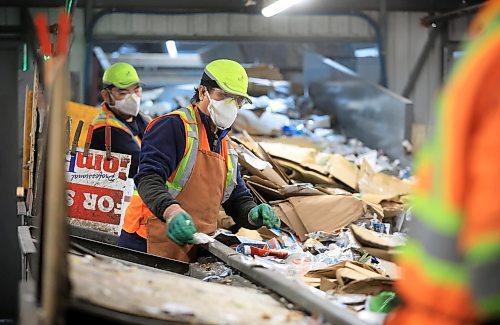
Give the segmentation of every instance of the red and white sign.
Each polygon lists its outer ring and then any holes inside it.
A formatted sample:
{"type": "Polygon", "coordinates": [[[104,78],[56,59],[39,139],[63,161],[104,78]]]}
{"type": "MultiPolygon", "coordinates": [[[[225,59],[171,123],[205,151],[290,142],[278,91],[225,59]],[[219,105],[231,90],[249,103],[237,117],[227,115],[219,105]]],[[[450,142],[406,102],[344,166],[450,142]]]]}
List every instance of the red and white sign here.
{"type": "Polygon", "coordinates": [[[105,151],[89,150],[88,156],[84,158],[82,150],[79,147],[75,156],[66,155],[66,178],[67,182],[66,197],[69,217],[118,225],[124,208],[124,196],[128,193],[130,196],[130,181],[127,179],[130,166],[130,155],[112,153],[112,159],[108,160],[105,157],[105,151]]]}

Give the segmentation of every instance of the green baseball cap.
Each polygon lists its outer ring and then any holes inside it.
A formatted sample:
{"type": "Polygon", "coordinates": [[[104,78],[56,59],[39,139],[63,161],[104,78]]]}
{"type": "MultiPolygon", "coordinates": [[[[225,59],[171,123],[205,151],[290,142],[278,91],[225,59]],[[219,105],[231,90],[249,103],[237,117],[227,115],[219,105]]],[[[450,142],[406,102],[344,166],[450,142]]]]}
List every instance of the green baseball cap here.
{"type": "Polygon", "coordinates": [[[241,64],[235,61],[226,59],[218,59],[207,64],[204,71],[206,75],[216,82],[221,89],[230,94],[244,97],[251,103],[251,99],[247,92],[248,90],[248,77],[246,71],[241,64]]]}
{"type": "Polygon", "coordinates": [[[133,66],[127,63],[121,62],[112,65],[107,69],[105,71],[103,75],[102,80],[104,86],[114,86],[122,89],[127,88],[135,84],[141,84],[141,82],[137,73],[137,72],[133,66]]]}

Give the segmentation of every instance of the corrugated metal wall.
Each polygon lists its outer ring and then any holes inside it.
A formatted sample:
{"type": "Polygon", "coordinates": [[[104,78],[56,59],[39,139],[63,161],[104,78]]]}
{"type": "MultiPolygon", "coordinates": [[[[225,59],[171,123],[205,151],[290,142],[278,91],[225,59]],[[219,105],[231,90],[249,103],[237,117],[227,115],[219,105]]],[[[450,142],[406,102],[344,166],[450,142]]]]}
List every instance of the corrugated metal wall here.
{"type": "Polygon", "coordinates": [[[152,38],[177,38],[198,36],[205,37],[211,37],[224,36],[266,38],[273,37],[313,37],[336,38],[358,38],[369,39],[373,38],[374,33],[366,21],[356,17],[338,16],[276,16],[271,19],[258,15],[234,14],[205,14],[183,15],[170,15],[126,14],[119,13],[106,16],[98,22],[95,31],[96,38],[103,37],[108,38],[110,34],[114,35],[147,37],[152,38]]]}

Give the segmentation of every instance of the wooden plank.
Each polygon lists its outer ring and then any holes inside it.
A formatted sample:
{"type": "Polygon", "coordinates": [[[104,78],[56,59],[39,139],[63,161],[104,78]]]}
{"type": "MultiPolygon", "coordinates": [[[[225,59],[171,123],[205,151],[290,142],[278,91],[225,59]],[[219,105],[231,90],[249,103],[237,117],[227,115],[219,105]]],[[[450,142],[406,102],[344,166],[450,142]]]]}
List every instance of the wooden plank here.
{"type": "Polygon", "coordinates": [[[22,186],[26,189],[28,189],[30,185],[30,176],[29,163],[30,159],[31,139],[30,135],[32,128],[32,124],[33,100],[33,91],[26,86],[25,103],[24,126],[23,151],[22,176],[22,186]]]}

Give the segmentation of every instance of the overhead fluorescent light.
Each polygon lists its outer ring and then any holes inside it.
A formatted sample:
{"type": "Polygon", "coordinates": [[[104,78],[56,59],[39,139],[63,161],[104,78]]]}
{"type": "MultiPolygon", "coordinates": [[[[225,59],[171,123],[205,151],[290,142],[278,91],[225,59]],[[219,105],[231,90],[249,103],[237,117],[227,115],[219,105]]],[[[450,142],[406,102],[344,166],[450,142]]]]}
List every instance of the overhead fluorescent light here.
{"type": "Polygon", "coordinates": [[[377,57],[379,56],[379,52],[378,48],[364,48],[360,49],[356,49],[354,52],[355,57],[359,58],[372,57],[377,57]]]}
{"type": "Polygon", "coordinates": [[[178,53],[175,41],[171,40],[167,41],[166,40],[166,45],[168,53],[171,58],[176,58],[178,55],[178,53]]]}
{"type": "Polygon", "coordinates": [[[303,1],[304,0],[278,0],[262,9],[262,15],[265,17],[271,17],[303,1]]]}

